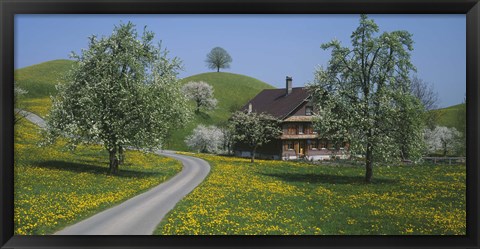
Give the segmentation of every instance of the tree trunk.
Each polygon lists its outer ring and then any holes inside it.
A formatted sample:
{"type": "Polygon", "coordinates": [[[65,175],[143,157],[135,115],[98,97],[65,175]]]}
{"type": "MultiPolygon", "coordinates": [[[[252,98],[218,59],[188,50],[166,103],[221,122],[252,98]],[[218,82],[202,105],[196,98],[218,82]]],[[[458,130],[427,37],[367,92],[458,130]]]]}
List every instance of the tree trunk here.
{"type": "Polygon", "coordinates": [[[118,174],[118,169],[119,161],[117,155],[117,150],[115,149],[109,151],[109,173],[114,175],[118,174]]]}
{"type": "Polygon", "coordinates": [[[254,163],[256,150],[257,148],[257,146],[255,146],[252,151],[251,156],[251,163],[254,163]]]}
{"type": "Polygon", "coordinates": [[[197,113],[197,115],[200,111],[200,100],[197,100],[196,103],[196,108],[195,113],[197,113]]]}
{"type": "Polygon", "coordinates": [[[401,157],[403,161],[408,160],[410,156],[409,157],[408,152],[406,146],[402,146],[401,153],[401,157]]]}
{"type": "Polygon", "coordinates": [[[123,164],[125,159],[124,150],[122,146],[119,146],[119,165],[122,165],[123,164]]]}
{"type": "Polygon", "coordinates": [[[373,174],[373,155],[371,145],[367,144],[366,159],[366,172],[365,179],[366,183],[371,183],[372,178],[373,174]]]}
{"type": "Polygon", "coordinates": [[[217,72],[219,72],[220,67],[217,67],[217,72]]]}

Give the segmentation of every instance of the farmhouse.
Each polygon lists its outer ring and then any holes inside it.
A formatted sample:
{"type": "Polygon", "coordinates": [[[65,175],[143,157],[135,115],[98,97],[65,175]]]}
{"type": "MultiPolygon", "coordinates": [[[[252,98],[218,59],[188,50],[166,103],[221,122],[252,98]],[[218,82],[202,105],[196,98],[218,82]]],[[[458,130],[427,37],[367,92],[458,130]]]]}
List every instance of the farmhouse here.
{"type": "MultiPolygon", "coordinates": [[[[286,76],[286,89],[267,89],[262,91],[247,103],[241,110],[247,112],[267,113],[281,120],[283,135],[262,146],[257,149],[256,157],[272,159],[281,159],[286,160],[304,158],[310,160],[327,160],[333,157],[345,157],[347,148],[344,144],[334,148],[334,145],[325,140],[320,139],[319,135],[313,128],[313,115],[315,112],[315,108],[311,101],[311,98],[305,87],[292,87],[292,77],[286,76]]],[[[241,144],[237,144],[234,148],[235,155],[242,157],[249,157],[251,152],[249,148],[241,144]]]]}

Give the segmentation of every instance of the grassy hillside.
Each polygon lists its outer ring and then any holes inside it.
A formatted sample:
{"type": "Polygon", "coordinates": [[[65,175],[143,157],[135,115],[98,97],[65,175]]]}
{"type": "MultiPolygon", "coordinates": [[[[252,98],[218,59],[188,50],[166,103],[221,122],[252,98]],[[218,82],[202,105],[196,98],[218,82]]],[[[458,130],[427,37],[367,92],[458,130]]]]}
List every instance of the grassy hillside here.
{"type": "Polygon", "coordinates": [[[62,78],[65,74],[72,66],[74,62],[69,60],[55,60],[42,63],[19,69],[15,71],[15,80],[20,87],[28,91],[26,98],[30,99],[35,98],[42,98],[49,97],[50,95],[55,93],[55,85],[63,80],[62,78]]]}
{"type": "Polygon", "coordinates": [[[216,112],[224,113],[229,112],[232,107],[238,107],[243,105],[254,96],[264,89],[274,88],[266,83],[251,77],[243,75],[223,72],[213,72],[211,73],[205,73],[192,76],[182,79],[182,83],[186,83],[194,81],[203,81],[213,86],[215,98],[219,101],[216,112]]]}
{"type": "MultiPolygon", "coordinates": [[[[461,130],[460,123],[461,122],[459,119],[460,113],[458,112],[465,112],[465,104],[460,104],[452,106],[436,110],[433,110],[433,112],[437,113],[439,117],[438,121],[438,125],[443,126],[450,127],[454,127],[458,130],[461,130]]],[[[462,115],[466,115],[465,113],[462,115]]]]}
{"type": "MultiPolygon", "coordinates": [[[[198,124],[212,125],[218,125],[225,121],[229,118],[232,111],[237,110],[247,103],[252,98],[257,94],[264,89],[269,89],[274,88],[270,85],[257,79],[243,75],[221,72],[213,72],[211,73],[205,73],[192,76],[182,79],[183,84],[194,81],[203,81],[213,86],[214,90],[214,95],[218,102],[217,109],[206,113],[197,114],[189,124],[187,124],[185,128],[177,130],[173,133],[167,144],[170,149],[181,150],[188,150],[183,140],[187,137],[198,124]]],[[[191,106],[195,106],[193,102],[191,106]]]]}
{"type": "Polygon", "coordinates": [[[28,110],[41,116],[46,116],[51,105],[50,96],[56,93],[55,85],[62,81],[65,74],[72,66],[74,62],[69,60],[54,60],[15,70],[15,81],[20,87],[28,92],[19,101],[19,107],[28,110]]]}
{"type": "MultiPolygon", "coordinates": [[[[187,150],[186,146],[183,140],[199,123],[208,125],[221,123],[228,119],[232,111],[241,107],[263,89],[273,88],[271,85],[251,77],[237,74],[220,72],[200,74],[181,79],[182,85],[192,81],[204,81],[213,86],[215,97],[218,101],[217,109],[213,111],[196,115],[192,121],[183,128],[173,132],[167,143],[168,149],[183,150],[187,150]]],[[[63,80],[63,76],[72,66],[74,62],[69,60],[55,60],[15,70],[15,80],[17,84],[28,92],[19,102],[21,108],[25,109],[44,117],[48,112],[51,105],[50,96],[56,94],[55,85],[63,80]]]]}

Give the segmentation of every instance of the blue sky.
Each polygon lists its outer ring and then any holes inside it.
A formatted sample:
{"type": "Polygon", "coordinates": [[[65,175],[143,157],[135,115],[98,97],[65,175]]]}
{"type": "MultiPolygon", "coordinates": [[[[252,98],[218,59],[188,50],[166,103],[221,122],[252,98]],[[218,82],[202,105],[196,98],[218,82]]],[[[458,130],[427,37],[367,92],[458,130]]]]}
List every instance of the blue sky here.
{"type": "MultiPolygon", "coordinates": [[[[169,50],[171,56],[176,56],[182,59],[185,69],[179,76],[184,77],[210,71],[205,64],[206,55],[213,47],[220,46],[227,50],[233,59],[230,69],[223,71],[242,74],[257,78],[276,87],[285,87],[285,75],[293,76],[293,86],[302,86],[313,80],[313,73],[317,65],[326,65],[331,53],[320,49],[321,44],[336,38],[346,45],[350,45],[350,35],[358,25],[359,15],[15,15],[15,69],[55,59],[68,59],[71,51],[80,52],[82,48],[87,48],[87,37],[93,34],[101,36],[111,34],[114,25],[130,21],[137,25],[140,34],[144,26],[156,34],[156,40],[169,50]]],[[[370,15],[379,26],[381,31],[406,30],[412,33],[415,42],[411,60],[417,68],[418,77],[433,84],[439,95],[439,106],[444,107],[461,103],[465,95],[466,75],[466,22],[465,15],[370,15]]]]}

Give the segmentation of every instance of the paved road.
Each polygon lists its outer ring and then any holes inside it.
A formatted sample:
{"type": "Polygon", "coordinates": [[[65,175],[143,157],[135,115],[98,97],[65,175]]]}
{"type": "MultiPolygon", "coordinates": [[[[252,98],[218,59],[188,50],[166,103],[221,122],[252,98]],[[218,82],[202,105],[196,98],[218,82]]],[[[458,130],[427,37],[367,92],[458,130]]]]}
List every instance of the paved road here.
{"type": "Polygon", "coordinates": [[[157,154],[166,156],[180,160],[183,164],[183,169],[180,173],[169,180],[146,192],[130,199],[114,207],[99,213],[89,218],[56,233],[56,235],[151,235],[164,216],[186,195],[202,182],[204,178],[208,175],[210,168],[209,164],[205,161],[198,158],[164,152],[157,152],[157,154]]]}
{"type": "MultiPolygon", "coordinates": [[[[136,196],[116,206],[99,213],[87,219],[66,228],[54,234],[56,235],[151,235],[156,227],[167,213],[186,195],[202,182],[208,174],[210,170],[210,165],[205,161],[198,158],[176,154],[172,151],[157,151],[156,154],[173,158],[182,162],[183,168],[181,172],[172,178],[142,194],[136,196]]],[[[45,121],[35,114],[24,111],[22,111],[27,119],[43,128],[45,125],[45,121]]]]}
{"type": "Polygon", "coordinates": [[[44,129],[46,126],[46,122],[42,118],[37,115],[30,112],[29,112],[22,110],[16,109],[16,111],[18,111],[20,115],[22,115],[28,120],[33,123],[37,125],[41,128],[44,129]]]}

